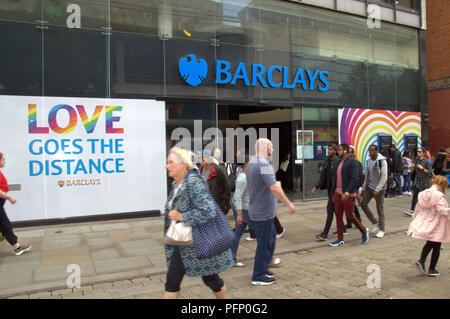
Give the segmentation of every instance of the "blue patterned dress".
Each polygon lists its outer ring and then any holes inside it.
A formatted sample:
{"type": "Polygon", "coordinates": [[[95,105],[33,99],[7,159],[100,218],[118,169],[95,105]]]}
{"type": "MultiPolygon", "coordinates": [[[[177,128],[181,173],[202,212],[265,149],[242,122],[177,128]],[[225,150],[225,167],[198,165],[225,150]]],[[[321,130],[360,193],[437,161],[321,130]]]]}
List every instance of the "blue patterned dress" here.
{"type": "MultiPolygon", "coordinates": [[[[165,214],[164,233],[166,233],[170,223],[168,216],[168,212],[174,208],[183,194],[178,210],[183,214],[183,223],[188,226],[192,226],[205,223],[211,219],[215,218],[216,212],[214,203],[212,197],[208,192],[206,186],[206,180],[200,176],[197,170],[193,169],[185,177],[178,192],[172,191],[165,206],[165,214]],[[172,207],[168,207],[170,202],[172,207]],[[175,198],[172,198],[175,194],[175,198]]],[[[231,248],[211,258],[197,258],[194,247],[188,247],[178,246],[183,264],[187,274],[189,277],[202,276],[206,276],[221,273],[234,265],[231,248]]],[[[171,261],[171,257],[175,246],[170,246],[166,245],[165,247],[167,266],[169,267],[171,261]]]]}

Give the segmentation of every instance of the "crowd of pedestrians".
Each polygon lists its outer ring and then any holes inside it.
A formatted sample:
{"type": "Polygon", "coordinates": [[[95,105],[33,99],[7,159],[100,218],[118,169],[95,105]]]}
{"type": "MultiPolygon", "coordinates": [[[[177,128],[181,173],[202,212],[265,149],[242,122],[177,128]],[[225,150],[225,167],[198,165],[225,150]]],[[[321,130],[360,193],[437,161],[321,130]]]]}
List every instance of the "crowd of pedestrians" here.
{"type": "MultiPolygon", "coordinates": [[[[278,201],[284,204],[292,215],[295,211],[295,206],[288,198],[276,177],[274,169],[270,161],[274,146],[269,139],[261,138],[255,143],[255,156],[250,157],[246,152],[241,154],[244,159],[235,169],[233,179],[215,160],[212,152],[206,150],[202,152],[200,166],[195,165],[192,152],[175,147],[169,151],[166,167],[169,177],[173,179],[172,188],[165,205],[164,232],[174,223],[181,224],[187,229],[208,223],[232,210],[234,217],[234,242],[213,256],[206,257],[198,255],[197,248],[192,245],[192,237],[189,245],[165,244],[167,269],[164,298],[178,298],[181,282],[184,276],[201,277],[206,286],[210,288],[218,298],[227,298],[227,289],[219,274],[232,267],[247,267],[237,257],[240,239],[247,230],[255,234],[256,248],[251,283],[258,286],[268,286],[276,282],[275,275],[270,268],[283,262],[278,258],[274,258],[276,241],[285,231],[276,217],[278,201]]],[[[448,172],[448,155],[442,148],[433,163],[425,147],[420,147],[414,159],[411,152],[404,151],[403,156],[393,144],[390,153],[380,153],[377,145],[370,145],[368,157],[363,166],[355,157],[355,150],[347,144],[329,144],[327,157],[323,163],[321,173],[311,193],[315,194],[319,190],[326,190],[328,195],[325,224],[322,232],[314,237],[322,242],[328,240],[334,216],[336,216],[336,239],[330,239],[329,246],[343,246],[346,229],[354,226],[361,232],[361,244],[368,244],[370,232],[378,238],[384,238],[386,231],[384,208],[384,199],[389,189],[389,179],[394,180],[393,195],[412,194],[411,209],[404,212],[413,217],[408,232],[410,236],[426,241],[416,265],[420,271],[431,276],[438,276],[440,272],[436,269],[442,242],[450,242],[450,211],[445,195],[448,182],[444,175],[448,172]],[[364,225],[358,209],[358,203],[368,220],[370,228],[364,225]],[[376,218],[368,205],[373,199],[376,204],[376,218]],[[425,262],[431,251],[431,261],[427,272],[425,262]],[[344,214],[348,222],[344,226],[344,214]]],[[[19,255],[31,249],[31,246],[21,245],[17,240],[3,206],[7,199],[13,205],[16,201],[10,194],[5,176],[0,172],[0,231],[12,246],[15,254],[19,255]]],[[[0,152],[0,168],[5,167],[5,156],[0,152]]],[[[209,245],[207,241],[199,245],[209,245]]]]}
{"type": "MultiPolygon", "coordinates": [[[[218,274],[231,267],[247,267],[237,257],[240,240],[246,231],[250,232],[249,238],[257,241],[251,283],[260,286],[271,285],[276,282],[275,275],[269,268],[282,262],[279,258],[274,258],[275,242],[285,231],[276,217],[278,200],[285,204],[291,213],[295,213],[295,207],[285,194],[270,162],[273,145],[269,139],[258,139],[255,146],[255,156],[250,158],[249,154],[241,154],[245,161],[234,167],[231,174],[213,161],[212,152],[203,151],[201,164],[198,169],[187,160],[189,152],[177,149],[170,151],[166,169],[175,181],[166,206],[166,229],[172,219],[191,225],[205,222],[214,217],[212,212],[215,200],[225,215],[231,208],[234,216],[234,242],[232,246],[213,258],[203,259],[196,256],[193,247],[165,247],[168,267],[165,298],[177,297],[181,280],[185,274],[189,276],[201,276],[206,285],[220,298],[226,298],[226,286],[218,274]]],[[[329,239],[329,246],[343,246],[346,229],[354,226],[361,232],[361,244],[368,244],[370,233],[379,238],[384,238],[386,231],[384,208],[384,199],[389,192],[393,196],[412,195],[411,209],[404,212],[413,217],[408,233],[412,237],[427,241],[416,264],[419,270],[431,276],[438,276],[437,264],[441,242],[450,242],[450,211],[444,194],[448,183],[446,177],[437,175],[446,172],[447,154],[441,151],[433,165],[424,147],[419,148],[414,159],[409,151],[402,153],[392,144],[389,152],[379,152],[378,145],[370,145],[368,157],[363,166],[355,157],[355,150],[347,144],[329,144],[327,157],[323,163],[321,173],[311,193],[315,194],[319,190],[327,190],[328,198],[324,230],[315,238],[322,241],[328,240],[334,216],[336,216],[336,239],[329,239]],[[359,213],[359,205],[369,221],[370,228],[365,226],[359,213]],[[429,269],[425,271],[425,260],[432,251],[429,269]],[[368,204],[374,199],[376,206],[376,217],[368,204]],[[344,214],[347,222],[344,226],[344,214]]]]}

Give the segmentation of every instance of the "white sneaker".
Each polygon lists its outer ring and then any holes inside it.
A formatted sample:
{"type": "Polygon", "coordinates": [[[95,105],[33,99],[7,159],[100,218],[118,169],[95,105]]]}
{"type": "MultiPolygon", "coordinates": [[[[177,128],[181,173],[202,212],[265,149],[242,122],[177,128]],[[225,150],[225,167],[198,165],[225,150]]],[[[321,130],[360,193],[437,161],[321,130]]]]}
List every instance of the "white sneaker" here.
{"type": "Polygon", "coordinates": [[[369,232],[374,233],[375,233],[379,231],[378,224],[373,224],[372,227],[371,231],[369,232]]]}
{"type": "Polygon", "coordinates": [[[378,238],[383,238],[385,233],[385,232],[380,230],[375,236],[378,238]]]}
{"type": "Polygon", "coordinates": [[[404,212],[404,213],[410,216],[412,216],[414,212],[411,210],[407,210],[405,211],[404,212]]]}
{"type": "Polygon", "coordinates": [[[257,239],[255,238],[253,238],[249,236],[250,237],[246,237],[247,242],[248,241],[253,241],[257,239]]]}
{"type": "Polygon", "coordinates": [[[276,235],[277,240],[278,239],[282,237],[285,232],[285,228],[283,228],[283,231],[279,234],[276,235]]]}

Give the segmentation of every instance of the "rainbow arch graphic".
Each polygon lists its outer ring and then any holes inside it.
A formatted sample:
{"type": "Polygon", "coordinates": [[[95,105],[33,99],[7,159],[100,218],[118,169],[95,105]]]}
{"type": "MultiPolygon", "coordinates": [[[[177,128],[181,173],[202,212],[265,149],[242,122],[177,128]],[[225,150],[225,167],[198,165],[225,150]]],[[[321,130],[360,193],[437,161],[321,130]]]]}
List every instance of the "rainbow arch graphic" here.
{"type": "Polygon", "coordinates": [[[404,135],[418,135],[419,147],[421,144],[421,113],[417,112],[410,112],[348,108],[338,110],[339,120],[339,139],[340,143],[346,143],[354,147],[356,157],[364,166],[366,158],[368,157],[368,149],[371,144],[377,144],[377,138],[379,134],[388,134],[392,136],[393,142],[402,153],[405,149],[404,135]]]}

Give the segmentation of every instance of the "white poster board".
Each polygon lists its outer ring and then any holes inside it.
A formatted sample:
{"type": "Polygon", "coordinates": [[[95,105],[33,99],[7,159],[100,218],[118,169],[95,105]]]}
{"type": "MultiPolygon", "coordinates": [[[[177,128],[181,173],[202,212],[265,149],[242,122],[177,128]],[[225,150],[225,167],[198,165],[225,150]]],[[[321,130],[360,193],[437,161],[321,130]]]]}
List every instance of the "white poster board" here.
{"type": "Polygon", "coordinates": [[[6,165],[2,171],[8,180],[8,184],[19,184],[21,189],[10,194],[18,200],[15,205],[6,204],[9,218],[13,221],[35,220],[107,214],[136,212],[162,209],[166,200],[167,185],[165,167],[165,103],[152,100],[101,99],[89,98],[0,96],[0,151],[6,155],[6,165]]]}
{"type": "Polygon", "coordinates": [[[313,159],[314,157],[314,131],[310,130],[298,130],[296,131],[297,141],[297,159],[313,159]]]}

